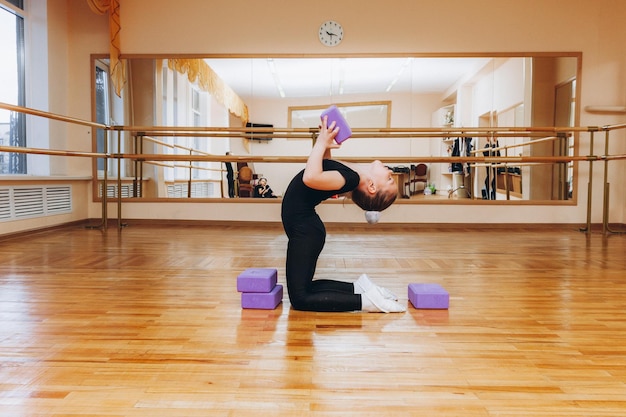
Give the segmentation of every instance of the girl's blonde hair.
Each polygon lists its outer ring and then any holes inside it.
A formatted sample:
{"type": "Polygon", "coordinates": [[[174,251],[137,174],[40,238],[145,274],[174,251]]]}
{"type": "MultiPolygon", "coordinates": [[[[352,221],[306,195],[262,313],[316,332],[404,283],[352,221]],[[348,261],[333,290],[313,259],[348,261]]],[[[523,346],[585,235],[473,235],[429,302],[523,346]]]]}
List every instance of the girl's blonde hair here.
{"type": "Polygon", "coordinates": [[[382,211],[389,207],[397,198],[397,191],[384,193],[382,192],[378,192],[374,194],[370,194],[359,188],[357,188],[352,191],[351,195],[352,201],[365,211],[382,211]]]}

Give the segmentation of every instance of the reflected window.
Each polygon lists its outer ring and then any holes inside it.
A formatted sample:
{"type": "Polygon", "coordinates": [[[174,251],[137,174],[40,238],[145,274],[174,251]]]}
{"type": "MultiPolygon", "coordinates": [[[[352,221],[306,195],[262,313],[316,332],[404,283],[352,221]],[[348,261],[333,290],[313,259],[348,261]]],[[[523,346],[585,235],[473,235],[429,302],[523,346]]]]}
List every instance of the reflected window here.
{"type": "MultiPolygon", "coordinates": [[[[109,83],[108,68],[101,63],[97,63],[95,70],[95,105],[96,123],[107,124],[110,120],[109,101],[109,83]]],[[[100,153],[104,153],[107,148],[105,145],[105,131],[102,129],[97,129],[96,134],[96,152],[100,153]]],[[[102,158],[98,158],[97,163],[97,169],[99,174],[103,173],[105,168],[105,160],[102,158]]]]}
{"type": "MultiPolygon", "coordinates": [[[[162,110],[162,121],[158,124],[168,126],[191,126],[195,127],[212,126],[225,126],[228,114],[224,108],[214,105],[214,99],[210,93],[194,82],[189,81],[188,77],[168,67],[165,60],[161,68],[162,110]]],[[[159,194],[169,198],[194,197],[220,197],[219,183],[221,176],[221,164],[217,162],[184,161],[160,163],[154,167],[157,171],[162,170],[166,186],[165,194],[159,194]]],[[[152,140],[155,146],[160,146],[163,153],[178,155],[209,155],[222,152],[221,145],[217,143],[211,138],[203,136],[190,136],[182,135],[159,138],[144,138],[144,140],[152,140]]],[[[155,178],[161,176],[155,172],[155,178]]]]}

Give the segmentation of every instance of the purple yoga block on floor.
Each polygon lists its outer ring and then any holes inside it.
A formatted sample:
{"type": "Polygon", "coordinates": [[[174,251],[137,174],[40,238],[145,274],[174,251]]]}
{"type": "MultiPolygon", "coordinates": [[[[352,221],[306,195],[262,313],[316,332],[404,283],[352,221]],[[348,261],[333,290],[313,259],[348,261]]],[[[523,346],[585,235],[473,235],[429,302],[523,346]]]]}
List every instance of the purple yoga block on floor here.
{"type": "Polygon", "coordinates": [[[262,293],[249,293],[243,292],[241,295],[241,300],[242,308],[247,309],[275,309],[282,300],[283,294],[283,289],[282,285],[278,284],[270,292],[262,293]]]}
{"type": "Polygon", "coordinates": [[[408,295],[409,299],[415,308],[420,309],[447,309],[449,306],[449,295],[447,291],[438,284],[426,283],[413,283],[408,285],[408,295]]]}
{"type": "Polygon", "coordinates": [[[260,293],[268,293],[274,288],[277,282],[277,270],[270,268],[250,268],[240,273],[237,279],[237,291],[241,292],[260,293]]]}

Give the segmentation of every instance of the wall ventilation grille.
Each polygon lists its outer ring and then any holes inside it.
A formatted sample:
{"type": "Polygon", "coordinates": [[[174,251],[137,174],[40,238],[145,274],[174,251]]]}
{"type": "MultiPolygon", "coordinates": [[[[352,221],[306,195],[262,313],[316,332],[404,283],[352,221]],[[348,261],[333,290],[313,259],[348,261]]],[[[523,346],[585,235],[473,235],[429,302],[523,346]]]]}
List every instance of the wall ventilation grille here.
{"type": "Polygon", "coordinates": [[[65,186],[47,186],[19,187],[0,187],[0,221],[7,220],[18,220],[59,214],[72,213],[71,186],[67,185],[65,186]]]}
{"type": "MultiPolygon", "coordinates": [[[[215,192],[214,184],[206,182],[193,182],[191,190],[191,198],[198,198],[213,197],[213,193],[215,192]]],[[[188,184],[184,183],[179,183],[175,184],[169,184],[167,187],[167,198],[187,198],[189,190],[188,189],[188,184]]]]}
{"type": "MultiPolygon", "coordinates": [[[[121,190],[121,198],[129,198],[141,195],[141,187],[138,183],[136,187],[131,183],[122,183],[120,188],[121,190]]],[[[118,194],[118,187],[117,183],[113,184],[109,183],[107,185],[107,198],[117,198],[118,194]]],[[[102,194],[103,184],[99,183],[98,197],[102,198],[102,194]]]]}

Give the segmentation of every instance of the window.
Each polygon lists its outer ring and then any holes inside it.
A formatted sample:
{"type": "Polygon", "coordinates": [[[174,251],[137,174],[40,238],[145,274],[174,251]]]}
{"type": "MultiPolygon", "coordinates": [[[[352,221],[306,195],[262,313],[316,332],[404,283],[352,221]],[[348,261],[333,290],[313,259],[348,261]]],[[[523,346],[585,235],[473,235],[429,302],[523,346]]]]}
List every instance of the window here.
{"type": "MultiPolygon", "coordinates": [[[[95,71],[95,97],[96,123],[108,124],[110,119],[109,94],[109,80],[107,67],[100,62],[97,61],[95,71]]],[[[101,129],[97,129],[96,136],[96,152],[102,153],[109,150],[107,145],[105,142],[105,132],[101,129]]],[[[100,158],[97,161],[97,169],[99,174],[103,173],[105,168],[104,159],[100,158]]]]}
{"type": "MultiPolygon", "coordinates": [[[[0,101],[25,107],[25,62],[23,0],[0,0],[0,101]]],[[[0,145],[26,147],[26,119],[24,114],[0,109],[0,145]]],[[[0,153],[0,174],[25,174],[27,170],[25,154],[11,153],[0,153]]]]}

